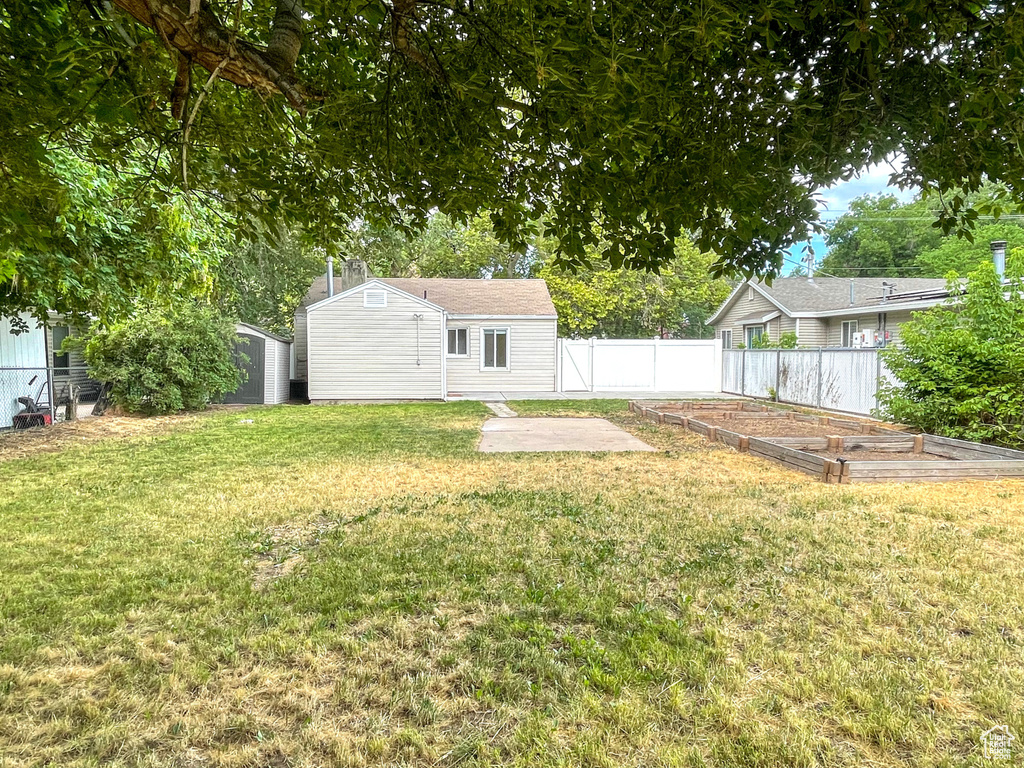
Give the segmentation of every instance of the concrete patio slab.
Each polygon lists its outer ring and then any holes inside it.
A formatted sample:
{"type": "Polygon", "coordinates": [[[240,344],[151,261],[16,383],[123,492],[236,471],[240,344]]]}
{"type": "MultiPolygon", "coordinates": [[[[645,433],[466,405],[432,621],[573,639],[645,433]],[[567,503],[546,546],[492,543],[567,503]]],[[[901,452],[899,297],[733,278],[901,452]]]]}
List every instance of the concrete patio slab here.
{"type": "Polygon", "coordinates": [[[483,401],[498,402],[516,400],[580,400],[603,399],[644,400],[663,402],[678,400],[723,400],[746,399],[739,396],[720,392],[686,391],[656,392],[627,390],[629,391],[599,392],[528,392],[504,391],[448,393],[449,401],[483,401]]]}
{"type": "Polygon", "coordinates": [[[482,452],[498,452],[607,451],[616,452],[657,450],[606,420],[598,418],[492,418],[485,422],[482,428],[483,435],[478,450],[482,452]]]}

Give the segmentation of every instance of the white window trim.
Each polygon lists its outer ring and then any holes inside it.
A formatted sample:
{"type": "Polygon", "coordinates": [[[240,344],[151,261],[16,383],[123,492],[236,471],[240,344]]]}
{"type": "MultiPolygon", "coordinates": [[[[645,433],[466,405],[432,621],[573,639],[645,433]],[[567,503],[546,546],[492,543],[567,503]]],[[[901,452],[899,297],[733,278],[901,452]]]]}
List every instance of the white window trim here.
{"type": "Polygon", "coordinates": [[[723,349],[732,349],[732,341],[733,333],[732,329],[724,329],[722,332],[722,343],[723,349]]]}
{"type": "Polygon", "coordinates": [[[744,342],[746,347],[750,348],[752,344],[752,341],[750,332],[757,328],[761,329],[761,335],[762,337],[768,334],[767,323],[761,323],[759,324],[751,324],[744,326],[744,342]]]}
{"type": "Polygon", "coordinates": [[[509,371],[511,364],[511,330],[509,327],[497,326],[482,327],[480,328],[479,341],[479,361],[480,371],[509,371]],[[506,338],[506,365],[503,367],[485,367],[485,334],[489,331],[505,332],[506,338]]]}
{"type": "MultiPolygon", "coordinates": [[[[471,339],[470,328],[465,326],[449,326],[446,330],[445,340],[446,356],[452,358],[467,358],[471,357],[471,339]],[[466,352],[461,354],[457,352],[451,352],[448,348],[448,333],[452,331],[458,332],[464,332],[466,337],[466,352]]],[[[458,346],[456,337],[456,351],[458,346]]]]}
{"type": "Polygon", "coordinates": [[[388,302],[388,291],[381,289],[368,289],[363,292],[363,307],[376,309],[381,308],[387,308],[388,302]],[[383,297],[383,303],[370,303],[369,298],[371,295],[383,297]]]}
{"type": "Polygon", "coordinates": [[[853,348],[853,335],[859,332],[859,320],[851,320],[849,321],[842,321],[840,331],[840,346],[843,348],[853,348]],[[850,328],[849,332],[847,332],[846,328],[850,328]],[[844,336],[848,338],[844,341],[844,336]]]}

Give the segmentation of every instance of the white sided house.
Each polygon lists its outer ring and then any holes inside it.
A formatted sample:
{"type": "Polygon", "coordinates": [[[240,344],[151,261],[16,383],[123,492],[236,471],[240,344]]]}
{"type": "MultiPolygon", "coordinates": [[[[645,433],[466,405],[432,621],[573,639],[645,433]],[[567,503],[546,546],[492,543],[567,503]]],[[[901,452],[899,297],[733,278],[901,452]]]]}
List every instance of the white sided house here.
{"type": "Polygon", "coordinates": [[[343,289],[342,278],[333,279],[334,295],[329,295],[326,276],[315,281],[295,317],[295,378],[306,381],[308,397],[314,403],[359,400],[445,400],[449,395],[502,391],[556,391],[557,315],[544,280],[488,279],[377,278],[343,289]]]}

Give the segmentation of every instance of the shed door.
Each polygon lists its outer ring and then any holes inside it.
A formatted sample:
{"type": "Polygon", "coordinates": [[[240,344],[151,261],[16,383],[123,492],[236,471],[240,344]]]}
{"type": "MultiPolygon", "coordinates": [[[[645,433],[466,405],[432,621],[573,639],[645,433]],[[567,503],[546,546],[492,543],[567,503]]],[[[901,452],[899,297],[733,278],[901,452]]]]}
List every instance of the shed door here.
{"type": "Polygon", "coordinates": [[[224,403],[254,404],[262,404],[264,400],[265,354],[265,342],[263,338],[247,334],[238,334],[240,342],[236,342],[234,353],[235,363],[243,373],[243,381],[238,390],[225,396],[224,403]],[[243,359],[243,355],[248,358],[248,362],[243,359]]]}

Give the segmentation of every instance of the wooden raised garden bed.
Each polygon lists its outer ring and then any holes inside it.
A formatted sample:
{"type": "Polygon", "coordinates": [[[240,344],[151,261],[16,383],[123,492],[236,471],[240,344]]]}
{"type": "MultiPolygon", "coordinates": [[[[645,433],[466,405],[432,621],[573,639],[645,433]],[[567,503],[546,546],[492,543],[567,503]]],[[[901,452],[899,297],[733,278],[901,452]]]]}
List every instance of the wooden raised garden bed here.
{"type": "Polygon", "coordinates": [[[936,436],[907,434],[875,423],[793,412],[741,403],[690,403],[650,406],[631,402],[630,409],[647,419],[665,424],[676,424],[741,451],[773,460],[789,468],[811,474],[828,483],[879,482],[905,482],[1024,477],[1024,452],[936,436]]]}

